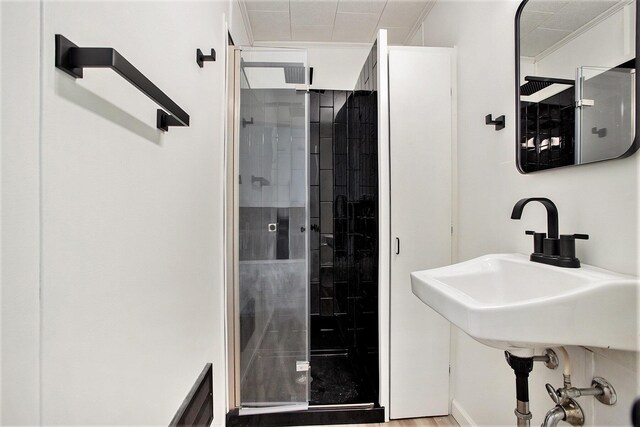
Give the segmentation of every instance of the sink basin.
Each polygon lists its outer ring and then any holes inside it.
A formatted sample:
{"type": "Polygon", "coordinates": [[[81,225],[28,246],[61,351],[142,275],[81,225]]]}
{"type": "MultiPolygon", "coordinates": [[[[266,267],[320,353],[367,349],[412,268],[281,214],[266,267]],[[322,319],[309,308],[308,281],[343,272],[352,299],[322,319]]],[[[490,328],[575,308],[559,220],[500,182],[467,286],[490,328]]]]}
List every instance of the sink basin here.
{"type": "Polygon", "coordinates": [[[639,283],[637,278],[585,265],[577,269],[555,267],[529,261],[529,257],[519,254],[492,254],[444,267],[411,273],[412,292],[422,301],[479,342],[523,356],[532,354],[533,348],[574,345],[638,351],[638,328],[639,283]]]}

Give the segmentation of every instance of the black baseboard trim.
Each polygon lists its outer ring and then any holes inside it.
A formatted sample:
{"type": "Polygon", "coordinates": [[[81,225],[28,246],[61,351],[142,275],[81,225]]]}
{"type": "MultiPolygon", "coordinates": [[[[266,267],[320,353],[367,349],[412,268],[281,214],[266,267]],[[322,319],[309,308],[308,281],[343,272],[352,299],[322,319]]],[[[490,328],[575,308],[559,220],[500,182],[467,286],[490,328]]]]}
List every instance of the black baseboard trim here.
{"type": "Polygon", "coordinates": [[[320,425],[359,424],[376,423],[383,423],[385,420],[385,412],[384,407],[376,407],[368,409],[330,409],[322,408],[314,409],[313,407],[305,411],[288,412],[246,415],[240,416],[238,408],[230,411],[226,414],[226,427],[274,427],[297,426],[320,425]]]}

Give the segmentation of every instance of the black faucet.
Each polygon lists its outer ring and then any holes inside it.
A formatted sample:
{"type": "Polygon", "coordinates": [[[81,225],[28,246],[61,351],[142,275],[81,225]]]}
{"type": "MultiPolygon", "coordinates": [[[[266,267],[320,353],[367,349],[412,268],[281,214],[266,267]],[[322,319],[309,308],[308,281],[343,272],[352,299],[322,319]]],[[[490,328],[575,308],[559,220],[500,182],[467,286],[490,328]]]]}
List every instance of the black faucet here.
{"type": "Polygon", "coordinates": [[[530,257],[530,261],[538,262],[561,267],[572,268],[580,268],[580,261],[575,255],[575,239],[587,239],[590,237],[585,234],[559,235],[558,226],[558,212],[555,204],[547,198],[538,197],[536,198],[525,198],[518,201],[514,206],[511,216],[512,219],[520,220],[524,208],[526,204],[532,201],[540,202],[547,209],[547,233],[531,231],[527,230],[524,234],[533,235],[534,241],[534,250],[530,257]]]}

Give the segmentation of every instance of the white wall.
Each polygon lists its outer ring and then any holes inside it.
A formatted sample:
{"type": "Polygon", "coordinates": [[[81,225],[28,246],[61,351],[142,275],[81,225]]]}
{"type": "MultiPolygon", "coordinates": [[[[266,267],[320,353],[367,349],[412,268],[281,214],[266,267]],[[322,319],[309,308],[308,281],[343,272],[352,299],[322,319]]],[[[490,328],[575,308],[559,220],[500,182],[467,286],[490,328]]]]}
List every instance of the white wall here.
{"type": "Polygon", "coordinates": [[[37,424],[39,420],[39,307],[38,303],[40,263],[39,178],[39,75],[40,5],[36,2],[12,2],[2,1],[0,5],[1,22],[0,26],[2,71],[1,76],[1,109],[2,113],[1,136],[1,193],[2,209],[1,308],[0,312],[2,359],[0,374],[1,378],[0,424],[37,424]]]}
{"type": "MultiPolygon", "coordinates": [[[[2,424],[168,424],[206,362],[214,363],[214,426],[225,423],[225,378],[222,216],[223,198],[226,30],[229,2],[53,2],[2,2],[2,424]],[[54,34],[60,33],[81,46],[113,46],[191,115],[190,128],[172,128],[165,135],[155,128],[156,105],[111,70],[85,70],[85,79],[74,80],[54,67],[54,34]],[[201,69],[195,62],[195,50],[215,48],[219,59],[201,69]]],[[[235,40],[246,38],[243,27],[232,30],[235,40]]]]}
{"type": "MultiPolygon", "coordinates": [[[[583,232],[590,234],[591,240],[578,243],[577,253],[583,262],[624,273],[638,274],[638,169],[640,158],[637,154],[626,159],[525,175],[519,174],[515,166],[514,85],[514,18],[519,2],[515,1],[442,1],[437,3],[423,24],[424,44],[430,46],[458,46],[458,151],[459,261],[489,253],[498,252],[531,253],[532,242],[523,232],[527,229],[546,229],[546,218],[543,206],[528,206],[521,221],[510,220],[510,213],[514,203],[521,197],[544,196],[551,198],[558,205],[560,229],[563,233],[583,232]],[[507,128],[499,132],[484,124],[484,115],[506,115],[507,128]]],[[[454,327],[452,342],[452,395],[455,415],[462,424],[469,421],[482,425],[514,425],[515,391],[513,374],[500,351],[481,345],[454,327]],[[460,410],[468,413],[466,422],[460,410]]],[[[581,387],[588,386],[593,375],[602,375],[612,382],[619,394],[619,403],[613,407],[607,407],[590,398],[579,399],[587,415],[587,425],[613,425],[628,424],[630,403],[638,393],[638,353],[599,350],[593,352],[573,346],[570,351],[574,359],[574,384],[581,387]]],[[[561,386],[561,373],[536,365],[531,377],[531,407],[534,417],[532,425],[539,424],[552,403],[543,387],[545,381],[561,386]]]]}
{"type": "Polygon", "coordinates": [[[307,49],[308,65],[314,69],[312,89],[353,90],[355,86],[361,69],[371,48],[371,44],[363,44],[335,43],[329,44],[294,42],[255,42],[254,46],[301,48],[307,49]]]}

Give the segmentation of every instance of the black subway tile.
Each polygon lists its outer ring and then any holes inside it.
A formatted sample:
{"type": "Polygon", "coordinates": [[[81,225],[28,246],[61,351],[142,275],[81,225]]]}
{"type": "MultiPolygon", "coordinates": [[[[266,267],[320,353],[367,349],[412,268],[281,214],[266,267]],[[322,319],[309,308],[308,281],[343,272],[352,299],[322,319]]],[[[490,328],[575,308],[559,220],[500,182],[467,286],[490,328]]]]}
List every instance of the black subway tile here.
{"type": "Polygon", "coordinates": [[[334,123],[334,152],[337,154],[347,154],[347,143],[348,139],[347,130],[347,125],[343,123],[334,123]]]}
{"type": "Polygon", "coordinates": [[[310,217],[320,217],[320,209],[319,186],[311,186],[309,190],[310,202],[309,210],[310,212],[310,217]]]}
{"type": "Polygon", "coordinates": [[[319,154],[310,154],[310,161],[309,166],[310,170],[309,173],[310,185],[315,186],[319,185],[319,154]]]}
{"type": "Polygon", "coordinates": [[[320,299],[319,294],[319,282],[312,282],[310,285],[310,311],[312,315],[319,314],[320,299]]]}
{"type": "Polygon", "coordinates": [[[333,135],[333,108],[320,107],[320,138],[326,137],[331,138],[333,135]]]}
{"type": "Polygon", "coordinates": [[[320,123],[311,123],[309,127],[310,149],[310,153],[319,153],[320,135],[320,123]]]}
{"type": "Polygon", "coordinates": [[[347,172],[348,168],[347,157],[346,155],[338,154],[334,154],[334,177],[335,181],[334,182],[335,186],[347,186],[347,172]]]}
{"type": "Polygon", "coordinates": [[[333,298],[321,298],[320,303],[320,315],[323,316],[333,316],[334,312],[333,311],[333,298]]]}
{"type": "Polygon", "coordinates": [[[320,122],[319,116],[320,100],[320,95],[316,92],[310,92],[309,103],[309,116],[310,122],[320,122]]]}
{"type": "Polygon", "coordinates": [[[322,233],[333,234],[333,202],[320,202],[321,217],[320,215],[321,223],[320,227],[322,233]]]}
{"type": "Polygon", "coordinates": [[[320,202],[333,202],[333,187],[334,189],[333,180],[333,171],[330,169],[326,170],[320,170],[320,202]]]}
{"type": "Polygon", "coordinates": [[[321,266],[329,266],[333,265],[333,248],[326,244],[322,244],[320,248],[320,260],[321,266]]]}
{"type": "Polygon", "coordinates": [[[319,102],[321,107],[333,107],[333,91],[327,90],[328,91],[321,92],[319,95],[319,102]]]}

